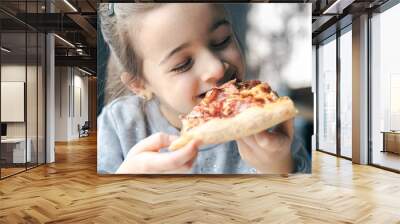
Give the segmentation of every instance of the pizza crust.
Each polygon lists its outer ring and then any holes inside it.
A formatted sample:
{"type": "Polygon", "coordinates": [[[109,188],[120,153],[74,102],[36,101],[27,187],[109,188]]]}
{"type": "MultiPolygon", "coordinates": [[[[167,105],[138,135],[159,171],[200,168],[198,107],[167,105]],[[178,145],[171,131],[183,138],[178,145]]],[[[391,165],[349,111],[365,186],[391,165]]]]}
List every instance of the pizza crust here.
{"type": "Polygon", "coordinates": [[[287,97],[282,97],[273,103],[267,104],[263,107],[251,107],[232,117],[228,118],[216,119],[210,120],[202,124],[187,131],[182,130],[181,136],[170,145],[169,149],[173,151],[182,147],[188,143],[193,139],[197,139],[201,141],[201,143],[205,145],[210,144],[217,144],[232,140],[237,139],[256,134],[293,117],[298,113],[291,99],[287,97]]]}

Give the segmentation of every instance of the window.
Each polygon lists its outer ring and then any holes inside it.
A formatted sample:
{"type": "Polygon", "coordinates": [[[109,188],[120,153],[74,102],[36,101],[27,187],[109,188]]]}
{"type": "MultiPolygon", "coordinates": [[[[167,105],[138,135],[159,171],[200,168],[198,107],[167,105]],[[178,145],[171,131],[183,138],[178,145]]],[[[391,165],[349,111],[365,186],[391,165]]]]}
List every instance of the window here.
{"type": "Polygon", "coordinates": [[[400,146],[400,102],[399,98],[400,94],[400,66],[398,54],[400,51],[400,34],[398,31],[398,23],[400,20],[400,3],[379,14],[374,14],[371,20],[371,64],[372,68],[371,75],[371,115],[372,126],[371,124],[372,150],[371,158],[373,164],[397,170],[400,170],[400,150],[396,151],[400,146]]]}
{"type": "Polygon", "coordinates": [[[352,38],[351,25],[342,32],[343,33],[340,37],[340,154],[345,157],[352,158],[352,38]]]}
{"type": "Polygon", "coordinates": [[[319,46],[318,51],[318,103],[319,107],[318,114],[318,149],[324,151],[332,153],[336,153],[336,40],[336,36],[332,36],[326,42],[319,46]]]}

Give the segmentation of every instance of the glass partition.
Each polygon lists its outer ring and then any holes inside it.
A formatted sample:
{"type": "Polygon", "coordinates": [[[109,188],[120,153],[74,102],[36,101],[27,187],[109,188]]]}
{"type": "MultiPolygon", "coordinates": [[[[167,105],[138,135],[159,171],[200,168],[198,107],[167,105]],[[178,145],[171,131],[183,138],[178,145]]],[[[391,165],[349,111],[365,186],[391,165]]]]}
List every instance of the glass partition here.
{"type": "Polygon", "coordinates": [[[0,59],[1,103],[0,107],[2,136],[0,147],[0,179],[27,170],[45,162],[45,61],[46,57],[45,46],[46,42],[44,34],[18,19],[23,17],[29,13],[38,13],[43,12],[44,1],[1,1],[0,7],[4,6],[17,10],[13,13],[7,14],[0,11],[0,35],[1,55],[0,59]]]}
{"type": "Polygon", "coordinates": [[[318,112],[318,149],[327,152],[336,154],[336,36],[334,35],[325,42],[319,45],[318,50],[318,103],[319,107],[318,112]]]}
{"type": "Polygon", "coordinates": [[[26,170],[26,161],[30,162],[31,151],[27,150],[26,135],[27,131],[26,120],[26,87],[27,67],[26,63],[27,59],[27,50],[26,45],[27,37],[26,32],[16,32],[4,33],[1,34],[1,45],[3,49],[7,49],[7,51],[2,50],[1,63],[1,104],[0,108],[1,112],[1,119],[2,125],[6,127],[2,134],[1,147],[2,169],[0,174],[4,177],[26,170]]]}
{"type": "Polygon", "coordinates": [[[45,63],[46,58],[45,45],[46,43],[45,34],[41,33],[38,33],[38,63],[37,67],[38,71],[37,78],[37,103],[38,101],[37,110],[37,159],[38,165],[44,164],[46,160],[45,141],[45,99],[46,88],[45,81],[46,81],[45,76],[45,69],[46,61],[45,63]]]}
{"type": "Polygon", "coordinates": [[[343,31],[340,37],[340,102],[340,154],[345,157],[352,158],[352,38],[351,25],[343,31]]]}
{"type": "Polygon", "coordinates": [[[37,126],[38,119],[37,118],[38,114],[37,107],[38,104],[37,99],[38,98],[37,94],[38,88],[37,89],[38,69],[37,65],[38,61],[38,52],[37,45],[38,37],[36,32],[27,33],[28,43],[27,50],[28,48],[27,77],[27,96],[26,100],[27,108],[26,106],[27,114],[27,140],[28,146],[27,150],[31,151],[27,166],[29,168],[37,165],[37,131],[38,133],[37,126]]]}
{"type": "Polygon", "coordinates": [[[372,45],[371,64],[372,68],[371,77],[371,123],[371,135],[372,145],[371,160],[372,164],[395,170],[400,171],[400,102],[399,98],[400,94],[400,67],[399,58],[400,46],[399,42],[400,38],[400,34],[397,27],[400,20],[400,3],[379,14],[374,14],[371,20],[372,45]]]}

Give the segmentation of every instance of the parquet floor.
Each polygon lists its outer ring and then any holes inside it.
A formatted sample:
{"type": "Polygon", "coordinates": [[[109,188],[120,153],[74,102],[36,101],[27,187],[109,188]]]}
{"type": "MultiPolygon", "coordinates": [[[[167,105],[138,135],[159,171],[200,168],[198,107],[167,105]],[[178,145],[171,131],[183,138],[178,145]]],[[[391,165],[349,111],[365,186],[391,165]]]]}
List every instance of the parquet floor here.
{"type": "Polygon", "coordinates": [[[313,153],[313,175],[267,176],[136,176],[98,176],[96,172],[96,141],[95,136],[66,144],[56,144],[56,163],[36,168],[4,180],[0,181],[0,223],[173,223],[375,223],[400,223],[400,175],[368,166],[351,165],[351,162],[318,152],[313,153]]]}
{"type": "Polygon", "coordinates": [[[6,177],[13,174],[20,172],[25,170],[25,167],[21,168],[1,168],[1,175],[2,177],[6,177]]]}

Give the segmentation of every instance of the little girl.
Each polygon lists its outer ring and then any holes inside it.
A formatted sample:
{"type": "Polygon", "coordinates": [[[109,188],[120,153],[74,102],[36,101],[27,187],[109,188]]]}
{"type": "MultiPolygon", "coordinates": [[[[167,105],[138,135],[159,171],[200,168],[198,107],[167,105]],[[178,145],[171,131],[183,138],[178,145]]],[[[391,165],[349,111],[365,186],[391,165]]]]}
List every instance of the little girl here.
{"type": "Polygon", "coordinates": [[[200,100],[203,93],[218,85],[235,78],[242,79],[245,73],[243,57],[231,26],[231,22],[222,5],[209,4],[104,3],[99,6],[102,33],[121,72],[120,80],[133,94],[117,98],[105,107],[98,119],[99,128],[98,135],[98,173],[136,174],[159,173],[197,173],[201,174],[272,173],[310,172],[310,159],[305,149],[293,140],[293,120],[286,121],[271,130],[267,130],[254,135],[221,144],[204,146],[199,142],[194,140],[179,150],[170,152],[166,149],[173,140],[177,138],[181,126],[180,115],[189,113],[200,100]]]}

